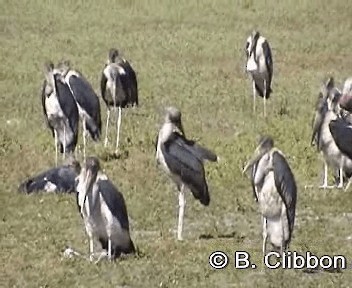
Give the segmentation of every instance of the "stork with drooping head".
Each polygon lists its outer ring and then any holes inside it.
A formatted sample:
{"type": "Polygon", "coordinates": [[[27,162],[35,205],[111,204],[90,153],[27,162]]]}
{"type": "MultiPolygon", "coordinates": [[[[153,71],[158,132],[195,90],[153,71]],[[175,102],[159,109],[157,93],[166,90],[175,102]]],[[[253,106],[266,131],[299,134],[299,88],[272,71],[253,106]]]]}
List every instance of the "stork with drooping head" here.
{"type": "Polygon", "coordinates": [[[82,121],[83,132],[84,160],[86,157],[86,136],[88,131],[93,141],[99,141],[101,133],[101,119],[100,104],[99,99],[94,90],[89,82],[79,71],[72,69],[69,61],[63,61],[58,64],[57,71],[59,71],[64,78],[72,93],[77,104],[78,109],[80,117],[82,121]]]}
{"type": "Polygon", "coordinates": [[[77,144],[79,115],[77,105],[69,87],[60,73],[55,72],[54,66],[52,62],[47,62],[44,66],[44,74],[45,78],[43,85],[41,98],[42,102],[42,106],[46,121],[53,134],[55,141],[55,148],[56,154],[55,161],[57,166],[58,162],[58,146],[60,146],[60,153],[63,153],[63,158],[65,158],[65,154],[74,152],[77,144]]]}
{"type": "Polygon", "coordinates": [[[297,187],[295,178],[285,156],[281,151],[274,147],[274,142],[271,136],[263,136],[260,140],[253,157],[243,169],[243,173],[250,169],[250,176],[254,195],[259,205],[260,211],[262,215],[263,235],[263,254],[265,257],[266,251],[266,247],[267,237],[274,247],[280,249],[281,253],[288,249],[293,234],[296,210],[297,192],[297,187]]]}
{"type": "Polygon", "coordinates": [[[263,98],[264,108],[263,112],[266,117],[266,100],[269,99],[272,92],[271,86],[273,74],[273,62],[271,49],[269,44],[266,38],[261,35],[258,31],[253,31],[251,35],[247,38],[245,51],[246,50],[247,61],[246,62],[246,71],[250,74],[252,79],[253,97],[253,112],[255,112],[256,106],[256,96],[258,95],[263,98]]]}
{"type": "Polygon", "coordinates": [[[129,219],[125,201],[123,195],[101,170],[99,160],[95,157],[88,157],[76,180],[77,202],[78,208],[84,222],[89,241],[90,262],[94,260],[94,239],[98,240],[105,251],[102,255],[103,257],[107,256],[109,260],[113,260],[120,256],[122,253],[126,254],[135,253],[135,248],[130,236],[129,219]]]}
{"type": "Polygon", "coordinates": [[[156,148],[156,159],[162,168],[176,184],[179,194],[179,212],[178,219],[177,240],[183,240],[182,236],[184,213],[186,201],[185,196],[185,189],[188,188],[196,199],[200,201],[204,206],[208,206],[210,202],[210,197],[203,164],[204,160],[208,160],[214,162],[219,159],[214,153],[192,141],[187,139],[184,134],[181,118],[181,113],[176,107],[168,107],[166,110],[165,120],[158,134],[156,148]]]}
{"type": "Polygon", "coordinates": [[[115,152],[118,152],[122,112],[122,109],[131,106],[138,106],[138,88],[136,74],[128,61],[120,56],[118,49],[112,48],[109,52],[108,60],[103,70],[101,78],[101,91],[102,97],[107,107],[107,116],[105,137],[104,146],[106,147],[108,143],[108,131],[110,115],[110,109],[112,108],[117,114],[116,130],[117,129],[115,152]]]}

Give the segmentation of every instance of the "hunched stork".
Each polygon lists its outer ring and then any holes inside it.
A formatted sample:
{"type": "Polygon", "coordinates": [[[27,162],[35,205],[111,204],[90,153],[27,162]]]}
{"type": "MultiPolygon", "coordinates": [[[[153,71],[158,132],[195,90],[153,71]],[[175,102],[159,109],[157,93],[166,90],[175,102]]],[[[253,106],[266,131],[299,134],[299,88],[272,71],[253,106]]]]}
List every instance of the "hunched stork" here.
{"type": "Polygon", "coordinates": [[[131,253],[135,253],[135,247],[130,237],[129,228],[129,222],[127,210],[124,198],[107,176],[100,171],[100,164],[98,159],[94,157],[88,157],[86,161],[85,165],[81,170],[76,180],[77,202],[78,208],[84,222],[89,241],[90,262],[94,260],[94,238],[98,239],[103,249],[107,251],[102,254],[98,260],[103,256],[107,256],[109,260],[113,260],[120,256],[121,253],[127,254],[131,253]]]}
{"type": "Polygon", "coordinates": [[[158,134],[156,148],[156,155],[157,163],[161,165],[163,169],[175,183],[179,192],[179,209],[177,235],[177,240],[182,240],[183,220],[186,201],[185,198],[185,188],[189,188],[194,196],[203,205],[208,206],[210,202],[210,197],[203,164],[204,160],[208,160],[214,162],[218,160],[217,155],[207,149],[202,147],[193,141],[186,139],[184,133],[181,118],[181,113],[176,107],[167,107],[166,112],[165,121],[158,134]]]}
{"type": "Polygon", "coordinates": [[[331,76],[326,83],[322,85],[319,95],[318,104],[316,109],[316,113],[313,126],[312,143],[317,144],[318,150],[323,154],[324,160],[324,180],[320,188],[333,188],[336,186],[328,186],[328,166],[329,166],[339,173],[339,182],[337,188],[343,188],[344,177],[350,178],[352,175],[352,154],[350,148],[352,141],[350,130],[351,128],[351,124],[347,119],[348,115],[340,109],[339,102],[341,95],[340,91],[334,87],[334,80],[331,76]]]}
{"type": "Polygon", "coordinates": [[[137,80],[135,72],[128,61],[120,56],[118,49],[112,48],[109,52],[108,60],[103,70],[101,78],[101,91],[102,97],[107,107],[107,117],[105,138],[104,145],[106,147],[108,143],[108,129],[110,114],[110,108],[112,107],[117,113],[116,108],[118,108],[117,122],[116,125],[117,131],[115,153],[118,151],[119,139],[121,122],[122,112],[122,108],[130,106],[138,106],[138,89],[137,80]]]}
{"type": "Polygon", "coordinates": [[[68,163],[60,166],[49,169],[48,170],[27,179],[20,184],[18,191],[24,193],[28,194],[41,191],[49,192],[64,193],[71,193],[75,192],[75,178],[79,175],[75,172],[79,169],[79,162],[75,161],[74,158],[68,159],[68,163]]]}
{"type": "Polygon", "coordinates": [[[77,104],[78,109],[80,117],[82,120],[83,131],[84,159],[86,158],[86,141],[87,129],[93,141],[99,141],[101,133],[101,122],[100,103],[98,97],[95,92],[91,85],[88,81],[80,72],[75,70],[71,68],[69,61],[63,61],[58,64],[57,70],[62,74],[71,91],[77,104]]]}
{"type": "Polygon", "coordinates": [[[264,256],[266,252],[266,243],[268,236],[271,243],[275,248],[279,248],[282,254],[288,248],[291,240],[294,228],[295,214],[297,195],[297,188],[294,176],[284,155],[281,151],[274,147],[274,140],[269,136],[263,136],[260,140],[254,156],[243,169],[243,174],[251,168],[251,180],[254,196],[259,205],[262,216],[263,234],[263,245],[262,249],[264,256]]]}
{"type": "Polygon", "coordinates": [[[266,99],[269,99],[270,95],[272,92],[271,85],[273,74],[273,62],[271,50],[270,46],[267,40],[257,31],[253,31],[251,35],[247,38],[246,45],[246,56],[247,54],[246,71],[250,74],[252,79],[253,95],[253,112],[255,112],[255,103],[257,94],[263,98],[264,104],[264,116],[266,116],[266,99]]]}
{"type": "Polygon", "coordinates": [[[49,62],[44,64],[44,71],[45,79],[43,83],[42,94],[42,106],[46,121],[53,134],[55,140],[56,162],[56,166],[58,162],[58,145],[60,145],[60,153],[63,153],[63,159],[66,153],[73,153],[76,147],[78,135],[78,127],[79,117],[77,105],[69,87],[61,75],[62,74],[54,72],[54,66],[52,62],[49,62]]]}

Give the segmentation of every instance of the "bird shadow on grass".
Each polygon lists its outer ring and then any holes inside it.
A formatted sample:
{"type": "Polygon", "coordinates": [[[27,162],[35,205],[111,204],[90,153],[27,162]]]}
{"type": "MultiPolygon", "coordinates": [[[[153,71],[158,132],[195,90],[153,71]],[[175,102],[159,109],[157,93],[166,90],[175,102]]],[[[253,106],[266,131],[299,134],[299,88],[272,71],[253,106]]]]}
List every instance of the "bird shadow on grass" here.
{"type": "Polygon", "coordinates": [[[124,160],[129,158],[129,151],[127,150],[121,150],[117,152],[113,152],[105,151],[100,154],[99,157],[102,161],[107,162],[117,160],[124,160]]]}
{"type": "Polygon", "coordinates": [[[203,240],[220,239],[235,239],[239,241],[243,241],[245,238],[245,236],[244,235],[240,235],[234,231],[233,232],[221,234],[220,233],[215,235],[215,236],[211,234],[201,234],[199,237],[199,239],[203,240]]]}

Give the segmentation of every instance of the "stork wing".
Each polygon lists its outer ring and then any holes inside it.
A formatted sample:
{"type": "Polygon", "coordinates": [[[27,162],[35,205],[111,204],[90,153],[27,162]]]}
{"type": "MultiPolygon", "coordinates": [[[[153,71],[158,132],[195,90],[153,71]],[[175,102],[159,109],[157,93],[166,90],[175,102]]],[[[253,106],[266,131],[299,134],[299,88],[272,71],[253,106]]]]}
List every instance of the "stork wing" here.
{"type": "Polygon", "coordinates": [[[288,242],[290,241],[292,234],[294,225],[295,217],[295,213],[297,194],[297,188],[294,176],[285,158],[282,154],[275,150],[272,155],[274,172],[275,184],[276,188],[282,199],[286,207],[286,210],[289,228],[290,233],[288,242]]]}
{"type": "Polygon", "coordinates": [[[216,154],[206,148],[201,146],[195,142],[196,141],[186,139],[185,137],[174,131],[173,135],[174,141],[185,148],[186,149],[201,161],[206,160],[213,161],[211,162],[216,162],[218,158],[216,154]]]}
{"type": "Polygon", "coordinates": [[[55,74],[54,76],[57,94],[58,101],[62,110],[64,114],[67,118],[69,122],[69,125],[74,135],[73,143],[71,143],[75,146],[77,142],[78,132],[79,115],[77,106],[75,100],[69,87],[66,83],[64,83],[59,79],[60,75],[55,74]]]}
{"type": "Polygon", "coordinates": [[[350,125],[344,120],[340,118],[335,119],[329,123],[329,128],[333,138],[337,146],[344,154],[348,156],[348,158],[352,159],[352,126],[350,125]]]}
{"type": "Polygon", "coordinates": [[[273,74],[273,65],[272,54],[271,49],[267,40],[265,40],[262,45],[263,50],[265,58],[265,61],[267,68],[269,76],[269,80],[268,83],[270,87],[271,83],[273,74]]]}
{"type": "Polygon", "coordinates": [[[79,105],[94,121],[90,121],[90,119],[86,119],[87,128],[91,135],[93,139],[95,139],[94,135],[97,135],[97,138],[99,138],[101,131],[101,124],[100,105],[99,100],[94,90],[88,81],[82,76],[70,75],[69,80],[68,78],[68,83],[73,93],[75,99],[79,105]]]}
{"type": "Polygon", "coordinates": [[[120,193],[110,180],[103,180],[101,179],[97,181],[98,189],[102,196],[113,216],[117,218],[122,228],[129,231],[129,223],[128,214],[124,198],[121,192],[120,193]]]}
{"type": "Polygon", "coordinates": [[[138,107],[138,87],[136,74],[135,72],[128,61],[124,59],[124,61],[120,63],[120,64],[126,72],[127,76],[129,80],[129,87],[130,91],[129,100],[130,103],[133,104],[135,103],[138,107]]]}
{"type": "Polygon", "coordinates": [[[104,69],[101,76],[101,84],[100,82],[101,90],[101,95],[104,101],[106,102],[105,97],[106,89],[107,79],[104,73],[104,69]]]}
{"type": "Polygon", "coordinates": [[[161,145],[161,149],[165,160],[168,167],[171,172],[172,173],[179,176],[184,184],[191,190],[194,197],[200,201],[205,206],[209,205],[210,198],[206,181],[205,177],[205,173],[202,161],[194,155],[191,151],[192,148],[182,141],[178,141],[172,138],[165,143],[161,145]]]}

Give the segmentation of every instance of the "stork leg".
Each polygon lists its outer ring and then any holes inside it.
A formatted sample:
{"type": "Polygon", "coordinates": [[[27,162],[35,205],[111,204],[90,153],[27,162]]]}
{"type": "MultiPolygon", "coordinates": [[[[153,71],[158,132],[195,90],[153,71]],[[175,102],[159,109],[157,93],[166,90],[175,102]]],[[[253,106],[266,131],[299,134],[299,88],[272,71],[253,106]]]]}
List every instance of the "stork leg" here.
{"type": "Polygon", "coordinates": [[[89,235],[89,258],[92,263],[94,259],[94,243],[92,235],[89,235]]]}
{"type": "Polygon", "coordinates": [[[104,147],[107,147],[108,141],[108,129],[109,123],[110,113],[110,109],[108,108],[107,112],[107,116],[106,125],[105,134],[104,147]]]}
{"type": "Polygon", "coordinates": [[[255,82],[253,79],[252,81],[253,97],[253,113],[255,113],[256,107],[256,93],[255,82]]]}
{"type": "Polygon", "coordinates": [[[267,234],[267,221],[265,217],[263,216],[262,215],[262,220],[263,230],[262,234],[263,238],[263,244],[262,248],[263,256],[264,258],[266,254],[266,250],[267,234]]]}
{"type": "Polygon", "coordinates": [[[328,186],[328,166],[325,160],[324,162],[324,178],[323,183],[320,187],[319,185],[319,188],[324,189],[330,189],[335,187],[333,186],[328,186]]]}
{"type": "Polygon", "coordinates": [[[181,241],[183,240],[182,235],[183,226],[184,212],[186,202],[184,192],[184,185],[183,183],[179,192],[179,210],[178,221],[177,240],[181,241]]]}
{"type": "Polygon", "coordinates": [[[119,145],[119,137],[120,133],[121,119],[122,113],[122,109],[119,105],[118,110],[117,127],[117,133],[116,140],[115,153],[117,153],[119,145]]]}
{"type": "Polygon", "coordinates": [[[54,134],[55,150],[55,164],[57,167],[58,163],[58,137],[57,132],[58,131],[54,130],[54,134]]]}
{"type": "Polygon", "coordinates": [[[340,165],[339,173],[340,175],[340,181],[338,186],[337,187],[337,188],[342,189],[343,187],[343,157],[342,157],[340,165]]]}
{"type": "Polygon", "coordinates": [[[108,257],[109,261],[112,261],[112,245],[110,237],[109,236],[108,243],[108,257]]]}

